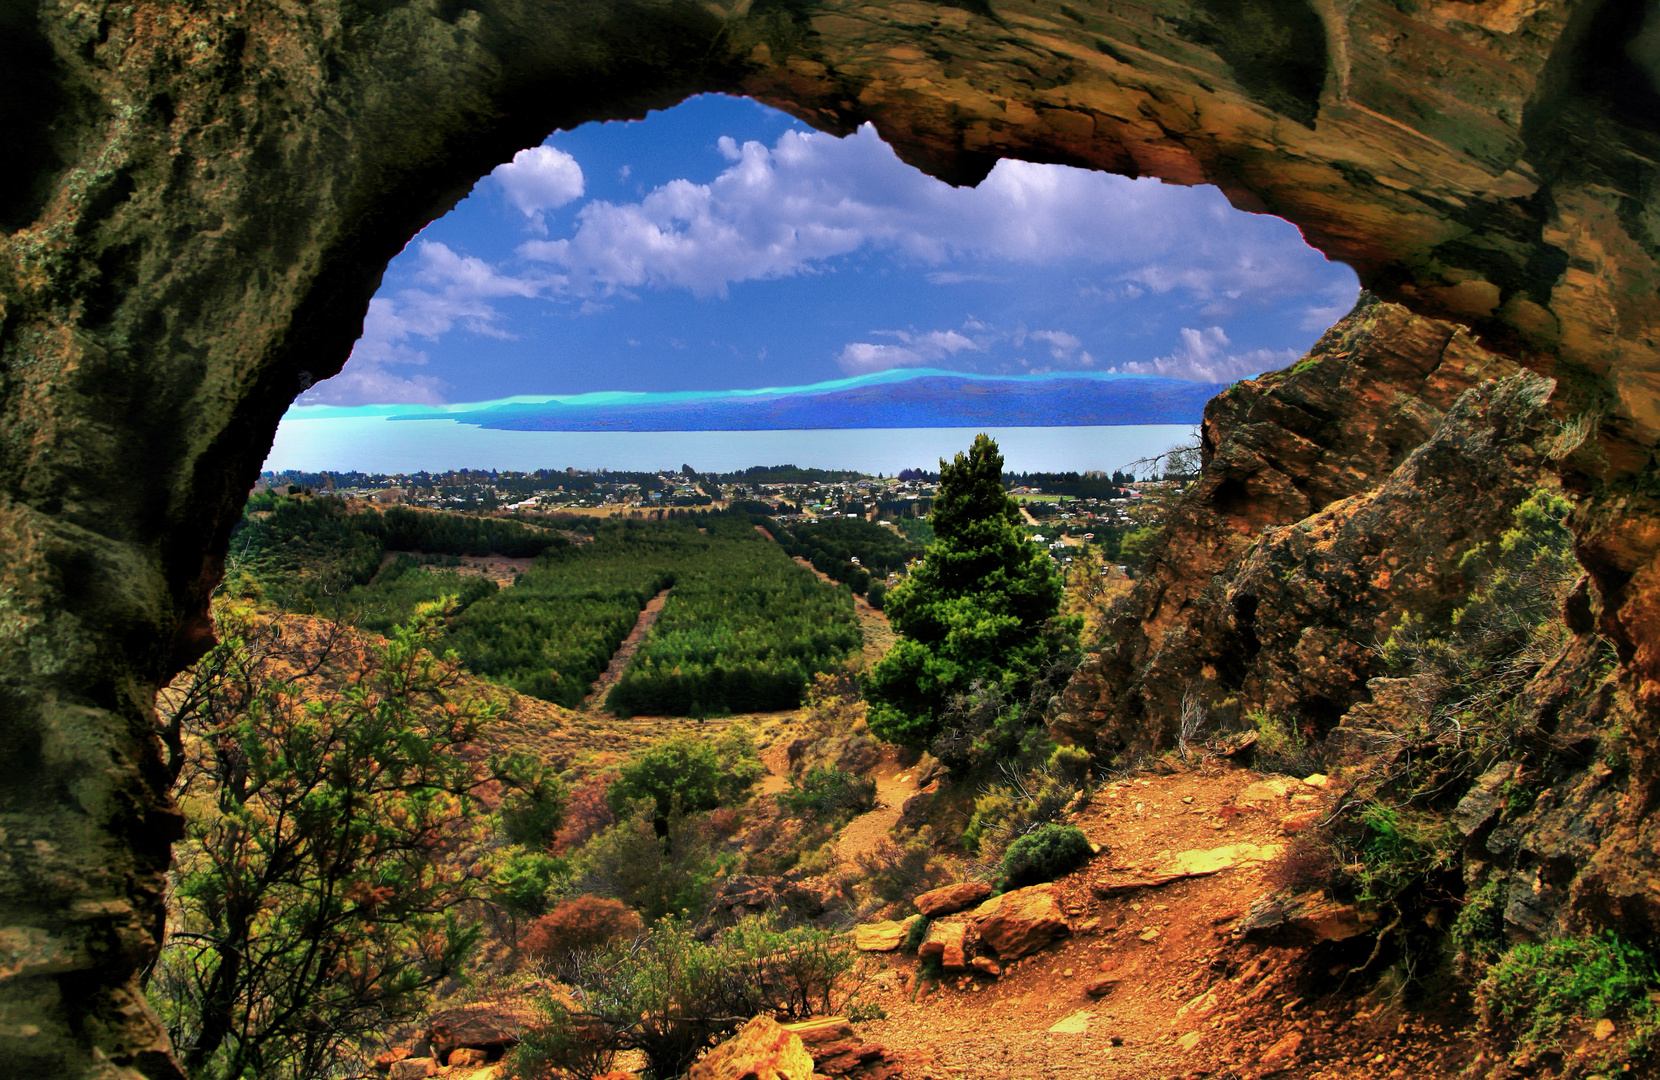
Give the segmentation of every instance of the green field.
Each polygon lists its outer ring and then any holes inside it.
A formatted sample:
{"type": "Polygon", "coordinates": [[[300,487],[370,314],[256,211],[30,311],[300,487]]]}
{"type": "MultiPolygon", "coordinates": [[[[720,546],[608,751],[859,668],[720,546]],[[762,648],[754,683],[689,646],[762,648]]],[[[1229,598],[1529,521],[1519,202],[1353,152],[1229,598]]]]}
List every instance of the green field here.
{"type": "MultiPolygon", "coordinates": [[[[836,666],[861,645],[850,591],[826,584],[793,562],[785,547],[760,535],[747,514],[712,515],[662,522],[622,520],[595,523],[592,543],[572,544],[554,534],[498,520],[405,511],[391,529],[380,513],[354,512],[338,499],[265,499],[252,505],[238,538],[244,553],[240,568],[266,599],[290,610],[352,616],[366,629],[382,633],[411,617],[418,604],[442,600],[448,622],[445,642],[471,671],[527,694],[577,708],[654,595],[673,589],[655,629],[607,700],[611,708],[624,714],[696,715],[789,709],[798,706],[813,675],[836,666]],[[542,550],[510,589],[445,567],[459,559],[400,557],[383,567],[389,542],[444,545],[471,555],[542,550]]],[[[885,529],[881,540],[905,543],[885,529]]]]}

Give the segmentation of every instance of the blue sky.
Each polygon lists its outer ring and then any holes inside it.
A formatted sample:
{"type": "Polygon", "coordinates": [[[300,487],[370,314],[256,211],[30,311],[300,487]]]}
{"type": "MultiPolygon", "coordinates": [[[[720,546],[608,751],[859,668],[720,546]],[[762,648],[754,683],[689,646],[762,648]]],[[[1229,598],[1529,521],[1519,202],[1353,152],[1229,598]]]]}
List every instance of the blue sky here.
{"type": "Polygon", "coordinates": [[[390,265],[346,370],[303,395],[300,404],[478,401],[523,394],[729,389],[797,385],[898,367],[946,368],[986,374],[1115,370],[1227,382],[1287,365],[1352,305],[1358,288],[1353,273],[1309,248],[1286,221],[1234,211],[1213,187],[1189,189],[1055,166],[1003,161],[977,189],[954,189],[903,165],[869,127],[838,140],[751,101],[705,95],[641,121],[592,125],[556,134],[485,177],[456,209],[421,232],[390,265]]]}

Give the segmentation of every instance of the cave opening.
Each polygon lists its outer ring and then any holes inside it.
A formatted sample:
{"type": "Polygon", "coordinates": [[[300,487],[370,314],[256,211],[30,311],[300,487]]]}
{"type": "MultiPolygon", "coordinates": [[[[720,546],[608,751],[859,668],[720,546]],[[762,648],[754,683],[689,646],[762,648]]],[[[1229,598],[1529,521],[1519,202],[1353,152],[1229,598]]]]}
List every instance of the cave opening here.
{"type": "MultiPolygon", "coordinates": [[[[906,372],[946,372],[986,378],[1103,375],[1157,378],[1216,388],[1288,365],[1353,304],[1359,286],[1350,268],[1324,259],[1283,219],[1236,210],[1215,187],[1172,185],[1070,166],[1002,159],[975,186],[953,187],[903,162],[868,123],[840,137],[815,130],[785,113],[740,96],[700,95],[636,121],[594,122],[556,133],[491,170],[448,213],[426,225],[389,264],[343,372],[303,389],[266,465],[268,471],[393,463],[400,450],[367,444],[413,428],[361,424],[346,441],[318,422],[336,406],[443,407],[536,395],[723,393],[853,383],[903,398],[906,372]]],[[[1029,410],[1029,423],[1060,428],[1154,424],[1129,451],[1113,442],[1072,462],[1107,471],[1164,450],[1177,426],[1196,424],[1202,395],[1189,395],[1185,408],[1132,414],[1029,410]]],[[[472,443],[458,435],[440,457],[427,442],[407,470],[503,464],[488,431],[472,443]]],[[[932,468],[935,446],[919,447],[912,465],[932,468]]],[[[575,453],[567,440],[549,445],[548,454],[575,453]]]]}

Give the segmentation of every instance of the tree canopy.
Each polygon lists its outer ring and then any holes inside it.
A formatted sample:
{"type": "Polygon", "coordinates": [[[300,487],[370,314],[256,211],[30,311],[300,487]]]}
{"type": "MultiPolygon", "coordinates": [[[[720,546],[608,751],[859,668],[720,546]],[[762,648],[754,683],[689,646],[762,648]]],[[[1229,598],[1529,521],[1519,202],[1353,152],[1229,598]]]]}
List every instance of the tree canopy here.
{"type": "Polygon", "coordinates": [[[1059,608],[1063,585],[1045,552],[1022,534],[1018,506],[1005,494],[1001,481],[1003,459],[995,442],[982,433],[966,454],[941,462],[940,484],[930,520],[935,536],[917,570],[886,594],[884,608],[900,640],[867,676],[865,692],[871,706],[869,721],[872,731],[891,741],[922,746],[938,732],[941,713],[953,696],[968,692],[975,683],[997,683],[1011,689],[1036,673],[1053,649],[1046,627],[1059,608]]]}

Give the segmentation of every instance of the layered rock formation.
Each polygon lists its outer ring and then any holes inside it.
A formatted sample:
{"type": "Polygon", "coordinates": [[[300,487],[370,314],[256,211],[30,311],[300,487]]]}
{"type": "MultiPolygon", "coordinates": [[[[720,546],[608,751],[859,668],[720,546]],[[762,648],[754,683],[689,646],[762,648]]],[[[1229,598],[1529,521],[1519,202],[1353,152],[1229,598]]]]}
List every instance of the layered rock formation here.
{"type": "MultiPolygon", "coordinates": [[[[1511,529],[1513,510],[1534,491],[1558,484],[1552,456],[1570,452],[1571,441],[1543,407],[1550,383],[1479,347],[1459,328],[1366,297],[1292,369],[1234,386],[1206,407],[1203,473],[1176,505],[1143,575],[1108,631],[1113,645],[1080,667],[1052,724],[1057,734],[1105,756],[1149,757],[1175,747],[1185,703],[1206,710],[1205,734],[1247,725],[1242,714],[1258,709],[1306,733],[1328,764],[1385,764],[1410,749],[1436,704],[1436,687],[1422,676],[1398,677],[1379,649],[1408,612],[1440,626],[1471,591],[1464,554],[1511,529]]],[[[1478,778],[1444,777],[1451,798],[1466,792],[1451,818],[1462,837],[1468,895],[1490,884],[1511,938],[1534,938],[1604,925],[1651,932],[1658,923],[1648,888],[1655,862],[1640,807],[1646,780],[1630,763],[1635,708],[1612,673],[1594,592],[1583,579],[1564,605],[1572,637],[1515,694],[1513,724],[1526,736],[1506,760],[1478,778]],[[1509,807],[1501,790],[1540,792],[1526,808],[1509,807]]]]}
{"type": "Polygon", "coordinates": [[[1367,680],[1384,672],[1374,651],[1405,612],[1435,612],[1466,591],[1459,563],[1464,552],[1509,528],[1511,511],[1540,483],[1556,481],[1537,449],[1548,383],[1536,377],[1501,392],[1502,381],[1520,369],[1481,347],[1459,328],[1366,297],[1292,369],[1237,385],[1208,403],[1202,430],[1204,468],[1174,509],[1141,579],[1109,629],[1110,650],[1091,657],[1069,687],[1056,732],[1103,755],[1164,751],[1175,744],[1184,699],[1196,698],[1222,721],[1260,707],[1322,733],[1367,693],[1367,680]]]}
{"type": "Polygon", "coordinates": [[[0,7],[0,115],[9,155],[0,193],[0,469],[0,709],[7,745],[0,797],[6,877],[0,883],[0,1059],[22,1074],[170,1076],[170,1051],[137,986],[160,931],[162,877],[175,824],[149,710],[154,687],[206,645],[205,608],[232,521],[291,397],[342,364],[387,259],[479,176],[558,125],[635,115],[698,91],[746,92],[832,131],[871,119],[907,160],[958,183],[976,180],[1001,155],[1221,185],[1238,206],[1287,216],[1321,249],[1355,264],[1367,286],[1422,313],[1465,321],[1488,348],[1558,379],[1558,411],[1585,413],[1594,438],[1565,464],[1570,485],[1588,496],[1574,520],[1597,611],[1634,697],[1632,791],[1612,834],[1640,845],[1660,774],[1650,756],[1660,721],[1660,499],[1649,480],[1660,423],[1656,104],[1652,6],[1609,0],[1353,0],[1151,0],[1145,4],[824,0],[318,0],[314,3],[25,0],[0,7]]]}

